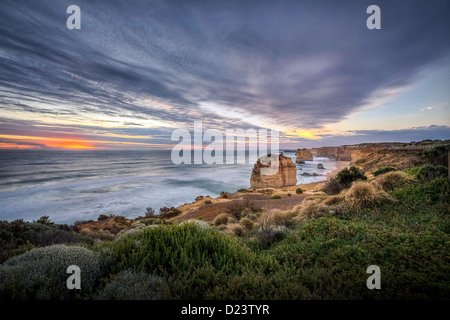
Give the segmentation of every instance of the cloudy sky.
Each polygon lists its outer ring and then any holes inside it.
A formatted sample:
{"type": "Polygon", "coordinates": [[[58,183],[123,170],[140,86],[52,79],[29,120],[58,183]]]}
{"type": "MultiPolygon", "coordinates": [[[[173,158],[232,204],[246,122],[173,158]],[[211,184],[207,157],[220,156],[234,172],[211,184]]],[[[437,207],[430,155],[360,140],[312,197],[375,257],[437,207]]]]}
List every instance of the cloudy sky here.
{"type": "Polygon", "coordinates": [[[108,1],[57,0],[43,1],[1,0],[0,5],[0,148],[169,148],[171,133],[178,128],[193,130],[194,121],[202,120],[204,129],[235,129],[264,128],[281,130],[281,147],[288,148],[339,145],[367,142],[404,141],[450,138],[450,2],[442,0],[416,1],[409,0],[271,1],[258,0],[108,1]],[[376,3],[381,9],[381,30],[370,30],[366,27],[367,7],[376,3]],[[81,10],[81,30],[69,30],[66,25],[68,5],[77,4],[81,10]]]}

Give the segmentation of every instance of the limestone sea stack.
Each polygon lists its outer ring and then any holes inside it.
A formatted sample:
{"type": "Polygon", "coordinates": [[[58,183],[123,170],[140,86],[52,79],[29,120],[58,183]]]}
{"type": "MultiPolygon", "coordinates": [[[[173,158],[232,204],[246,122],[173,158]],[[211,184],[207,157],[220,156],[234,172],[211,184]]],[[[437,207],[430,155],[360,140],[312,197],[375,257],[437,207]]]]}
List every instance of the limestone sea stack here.
{"type": "MultiPolygon", "coordinates": [[[[274,170],[273,174],[267,175],[261,174],[261,168],[268,168],[270,170],[272,163],[271,161],[267,164],[261,162],[262,158],[269,159],[267,158],[272,156],[269,154],[257,160],[257,161],[252,170],[251,179],[250,183],[252,188],[279,188],[288,186],[292,186],[297,184],[297,178],[296,165],[290,158],[285,156],[281,153],[278,157],[279,163],[278,170],[274,170]]],[[[268,162],[267,160],[262,162],[268,162]]]]}
{"type": "Polygon", "coordinates": [[[313,155],[310,150],[309,150],[305,148],[301,149],[297,149],[296,154],[296,163],[305,163],[305,161],[312,161],[313,159],[313,155]]]}

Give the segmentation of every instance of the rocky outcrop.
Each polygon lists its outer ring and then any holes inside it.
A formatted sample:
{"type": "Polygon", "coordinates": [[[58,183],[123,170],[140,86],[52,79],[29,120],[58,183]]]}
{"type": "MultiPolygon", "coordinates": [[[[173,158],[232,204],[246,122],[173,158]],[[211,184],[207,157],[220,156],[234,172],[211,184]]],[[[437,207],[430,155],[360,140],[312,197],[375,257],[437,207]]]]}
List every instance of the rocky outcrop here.
{"type": "Polygon", "coordinates": [[[317,166],[318,169],[325,169],[322,163],[318,163],[317,166]]]}
{"type": "Polygon", "coordinates": [[[271,157],[270,153],[265,157],[259,158],[254,166],[252,171],[250,183],[252,188],[279,188],[288,186],[292,186],[297,184],[297,178],[296,165],[290,158],[285,156],[281,153],[278,157],[279,164],[277,170],[271,170],[274,172],[272,174],[262,174],[262,169],[267,168],[270,173],[270,169],[272,165],[272,162],[267,163],[269,164],[262,163],[263,158],[271,157]]]}
{"type": "Polygon", "coordinates": [[[320,174],[314,173],[311,174],[307,172],[300,174],[303,176],[320,176],[320,174]]]}
{"type": "Polygon", "coordinates": [[[310,150],[309,150],[305,148],[301,149],[297,149],[296,154],[296,163],[305,163],[305,161],[312,161],[313,159],[313,155],[310,150]]]}

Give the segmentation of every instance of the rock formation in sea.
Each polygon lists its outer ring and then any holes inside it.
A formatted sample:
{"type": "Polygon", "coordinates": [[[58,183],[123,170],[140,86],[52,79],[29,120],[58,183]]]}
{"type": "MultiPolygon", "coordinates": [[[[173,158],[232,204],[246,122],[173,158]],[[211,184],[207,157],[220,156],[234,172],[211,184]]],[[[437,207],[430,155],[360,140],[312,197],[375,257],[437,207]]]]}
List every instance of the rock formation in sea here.
{"type": "Polygon", "coordinates": [[[325,169],[322,163],[318,163],[317,166],[318,169],[325,169]]]}
{"type": "Polygon", "coordinates": [[[252,171],[250,183],[252,188],[279,188],[288,186],[292,186],[297,184],[297,178],[296,165],[290,158],[285,156],[281,153],[278,157],[279,162],[278,169],[270,175],[266,175],[262,174],[261,169],[266,168],[270,169],[272,162],[270,162],[267,164],[261,162],[262,159],[265,163],[271,156],[270,154],[257,160],[256,164],[254,166],[252,171]]]}
{"type": "Polygon", "coordinates": [[[312,161],[313,159],[313,155],[310,150],[309,150],[305,148],[301,149],[297,149],[296,154],[296,163],[305,163],[305,161],[312,161]]]}

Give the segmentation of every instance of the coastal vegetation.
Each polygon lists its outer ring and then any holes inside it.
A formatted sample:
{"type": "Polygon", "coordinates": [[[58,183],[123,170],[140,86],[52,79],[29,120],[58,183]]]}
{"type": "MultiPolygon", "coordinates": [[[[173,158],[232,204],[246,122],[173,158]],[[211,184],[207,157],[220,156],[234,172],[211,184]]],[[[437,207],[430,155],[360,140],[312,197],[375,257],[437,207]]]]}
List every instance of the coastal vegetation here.
{"type": "MultiPolygon", "coordinates": [[[[294,192],[305,199],[292,210],[263,210],[247,202],[236,202],[210,222],[192,218],[177,224],[174,218],[179,217],[181,210],[174,208],[164,208],[158,216],[151,208],[145,216],[135,220],[101,215],[96,222],[79,223],[74,226],[56,225],[44,217],[31,223],[20,220],[0,222],[1,259],[0,274],[0,299],[444,299],[450,295],[448,276],[450,272],[450,221],[449,210],[450,188],[447,168],[439,165],[426,164],[403,170],[380,169],[372,180],[360,169],[356,167],[345,168],[325,184],[324,191],[335,188],[332,192],[294,192]],[[82,290],[67,290],[65,268],[73,263],[82,269],[82,290]],[[366,286],[367,275],[366,270],[369,265],[377,265],[381,268],[382,290],[368,290],[366,286]],[[108,234],[103,230],[87,230],[87,226],[98,224],[107,226],[110,221],[121,227],[109,228],[108,234]]],[[[278,192],[270,196],[276,202],[284,200],[278,192]]]]}

